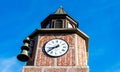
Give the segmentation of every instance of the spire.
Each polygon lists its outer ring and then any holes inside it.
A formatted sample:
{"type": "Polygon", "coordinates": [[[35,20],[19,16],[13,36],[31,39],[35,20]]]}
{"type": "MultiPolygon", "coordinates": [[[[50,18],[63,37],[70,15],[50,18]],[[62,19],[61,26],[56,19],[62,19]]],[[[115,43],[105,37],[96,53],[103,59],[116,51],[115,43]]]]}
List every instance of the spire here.
{"type": "Polygon", "coordinates": [[[62,7],[61,5],[59,8],[54,14],[66,14],[66,13],[62,7]]]}

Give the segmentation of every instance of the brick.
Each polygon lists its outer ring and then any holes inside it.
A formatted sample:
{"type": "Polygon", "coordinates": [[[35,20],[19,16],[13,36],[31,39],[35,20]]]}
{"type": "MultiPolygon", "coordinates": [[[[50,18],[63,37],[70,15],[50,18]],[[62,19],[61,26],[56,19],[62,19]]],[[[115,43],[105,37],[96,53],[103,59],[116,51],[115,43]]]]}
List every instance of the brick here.
{"type": "Polygon", "coordinates": [[[84,66],[86,65],[85,48],[86,48],[84,42],[85,40],[79,36],[77,36],[77,50],[75,47],[76,43],[75,45],[75,34],[48,34],[44,35],[40,35],[40,38],[38,39],[39,41],[39,43],[37,43],[39,47],[33,48],[36,50],[32,53],[35,53],[31,56],[33,56],[33,58],[31,58],[31,62],[29,61],[27,61],[31,64],[33,64],[33,62],[36,62],[36,67],[34,66],[31,68],[24,68],[24,72],[88,72],[88,69],[86,68],[76,68],[76,60],[74,59],[78,59],[77,64],[80,66],[84,66]],[[64,39],[67,43],[68,41],[69,47],[69,48],[68,52],[64,55],[55,59],[45,55],[42,51],[42,49],[45,43],[50,40],[54,38],[59,38],[64,39]],[[37,56],[35,61],[33,60],[35,55],[36,57],[37,56]],[[69,66],[75,67],[73,68],[69,68],[69,66]],[[79,53],[74,53],[77,51],[79,53]],[[57,67],[59,66],[63,68],[61,68],[57,67]],[[37,68],[40,66],[41,68],[37,68]],[[37,51],[37,55],[34,54],[36,54],[37,51]],[[78,58],[75,57],[78,56],[78,58]],[[79,55],[74,55],[77,54],[79,55]],[[41,67],[42,65],[43,67],[41,67]]]}
{"type": "Polygon", "coordinates": [[[24,72],[42,72],[42,69],[40,68],[36,68],[32,67],[34,68],[24,68],[24,72]]]}
{"type": "Polygon", "coordinates": [[[45,43],[51,39],[49,38],[53,38],[49,36],[40,36],[39,42],[38,45],[39,43],[39,48],[42,48],[45,43]]]}
{"type": "Polygon", "coordinates": [[[69,45],[70,46],[74,46],[74,37],[70,35],[66,35],[61,38],[66,41],[69,45]]]}
{"type": "Polygon", "coordinates": [[[67,67],[63,68],[44,68],[46,67],[42,68],[44,67],[41,68],[37,67],[39,68],[33,67],[27,67],[22,69],[24,70],[22,71],[27,72],[88,72],[88,68],[65,68],[67,67]]]}
{"type": "Polygon", "coordinates": [[[40,37],[39,41],[40,39],[39,48],[43,47],[44,44],[48,41],[54,38],[60,38],[66,41],[67,41],[70,46],[74,46],[74,35],[67,34],[69,35],[65,34],[60,34],[52,35],[54,34],[47,35],[47,34],[43,36],[40,36],[40,37]]]}
{"type": "Polygon", "coordinates": [[[39,66],[53,66],[54,64],[54,59],[45,55],[42,51],[43,50],[39,50],[38,53],[37,58],[36,62],[37,60],[36,65],[39,66]]]}
{"type": "Polygon", "coordinates": [[[57,59],[57,65],[60,66],[74,66],[75,64],[75,50],[74,49],[70,49],[67,54],[66,54],[62,56],[57,59]]]}
{"type": "Polygon", "coordinates": [[[88,69],[86,68],[70,68],[69,67],[68,72],[88,72],[88,69]]]}
{"type": "Polygon", "coordinates": [[[78,39],[78,64],[82,66],[87,65],[86,62],[86,56],[85,55],[86,51],[85,50],[86,48],[84,42],[85,44],[84,40],[85,41],[84,39],[78,36],[77,41],[78,39]]]}
{"type": "Polygon", "coordinates": [[[44,72],[67,72],[67,69],[65,68],[48,68],[44,69],[44,72]]]}

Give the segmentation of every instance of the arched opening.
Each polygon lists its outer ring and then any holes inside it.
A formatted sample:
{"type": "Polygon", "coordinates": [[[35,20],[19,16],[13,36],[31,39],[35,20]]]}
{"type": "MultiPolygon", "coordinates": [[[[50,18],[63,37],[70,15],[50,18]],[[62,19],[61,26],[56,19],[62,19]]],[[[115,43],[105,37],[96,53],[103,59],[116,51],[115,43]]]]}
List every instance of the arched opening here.
{"type": "Polygon", "coordinates": [[[68,28],[74,28],[72,25],[72,23],[71,25],[68,21],[68,28]]]}
{"type": "Polygon", "coordinates": [[[61,20],[56,20],[55,28],[62,28],[63,26],[63,21],[61,20]]]}
{"type": "Polygon", "coordinates": [[[48,23],[46,27],[46,28],[50,28],[50,23],[48,23]]]}

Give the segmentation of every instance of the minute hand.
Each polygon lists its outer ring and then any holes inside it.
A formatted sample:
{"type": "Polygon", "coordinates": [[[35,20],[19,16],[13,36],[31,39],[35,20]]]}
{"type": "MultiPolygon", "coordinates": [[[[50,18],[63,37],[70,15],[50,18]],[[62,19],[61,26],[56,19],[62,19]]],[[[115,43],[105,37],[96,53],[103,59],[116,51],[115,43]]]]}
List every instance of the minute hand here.
{"type": "Polygon", "coordinates": [[[60,46],[58,44],[57,46],[51,47],[48,48],[50,49],[46,52],[48,52],[60,46]]]}

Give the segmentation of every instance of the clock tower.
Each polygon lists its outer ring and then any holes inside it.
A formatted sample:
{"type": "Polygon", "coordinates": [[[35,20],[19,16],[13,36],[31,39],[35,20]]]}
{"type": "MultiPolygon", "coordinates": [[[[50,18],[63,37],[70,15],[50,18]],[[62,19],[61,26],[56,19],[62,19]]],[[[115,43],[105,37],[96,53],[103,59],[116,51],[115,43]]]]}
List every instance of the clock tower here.
{"type": "Polygon", "coordinates": [[[61,7],[53,14],[51,14],[41,22],[41,28],[36,29],[36,30],[23,41],[24,43],[24,44],[21,48],[22,51],[21,52],[17,57],[20,61],[27,62],[26,66],[24,66],[22,72],[89,72],[88,59],[88,43],[89,37],[84,33],[80,30],[78,28],[78,23],[71,17],[66,13],[62,7],[61,7]]]}

